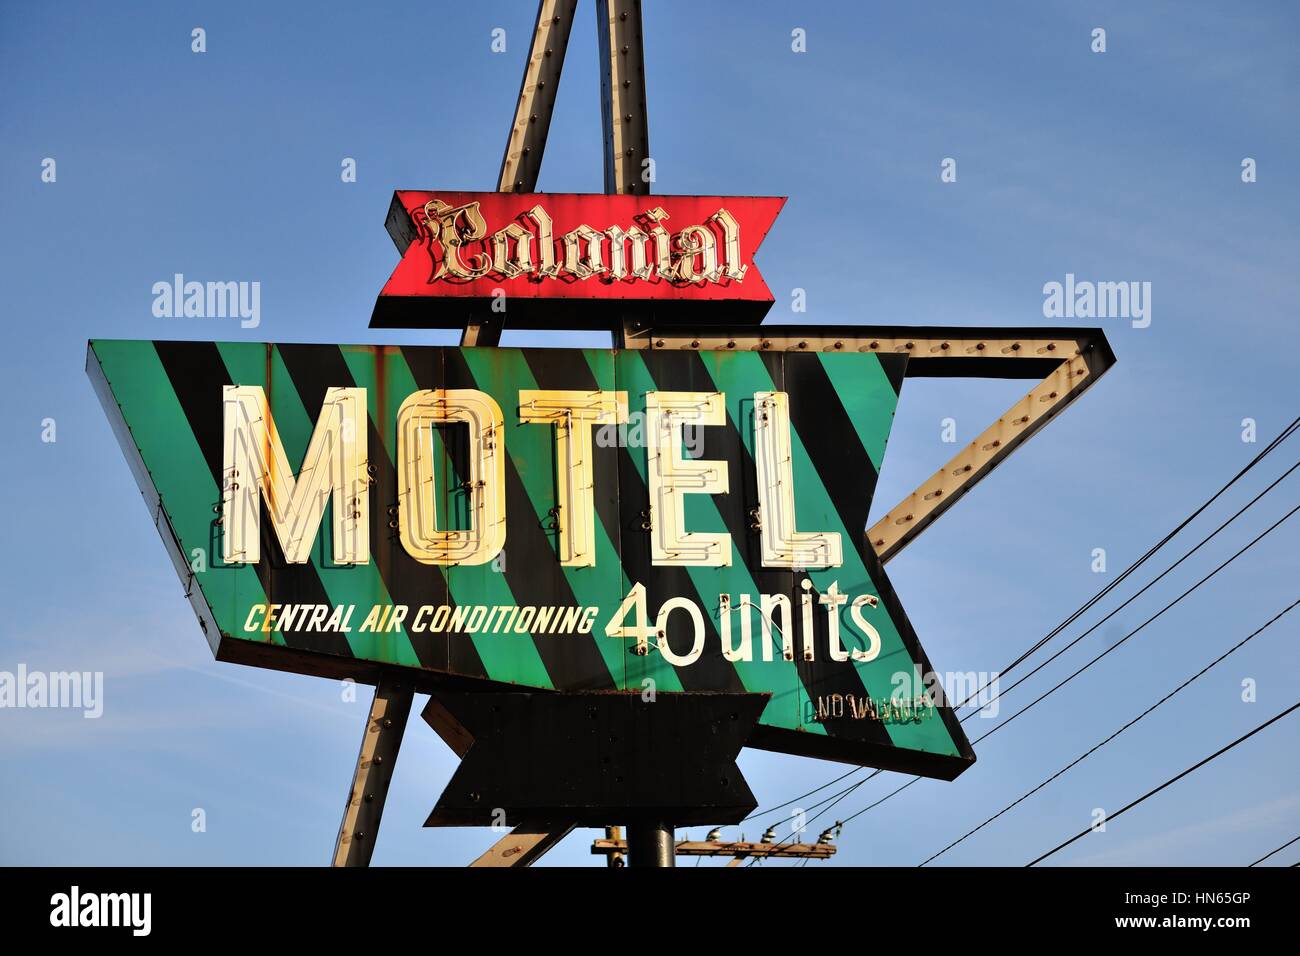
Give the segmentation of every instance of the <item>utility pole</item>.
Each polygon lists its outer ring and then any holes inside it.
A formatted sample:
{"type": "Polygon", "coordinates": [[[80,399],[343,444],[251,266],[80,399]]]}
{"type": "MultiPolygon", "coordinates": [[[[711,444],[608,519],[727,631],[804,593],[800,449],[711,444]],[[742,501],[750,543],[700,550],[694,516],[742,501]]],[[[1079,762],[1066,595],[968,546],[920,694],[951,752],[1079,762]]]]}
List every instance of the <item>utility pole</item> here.
{"type": "Polygon", "coordinates": [[[733,867],[748,859],[766,859],[771,858],[817,860],[827,860],[834,856],[837,848],[832,841],[841,825],[837,824],[822,833],[816,843],[783,844],[775,842],[773,833],[770,829],[761,842],[722,841],[718,830],[711,831],[705,841],[683,840],[650,846],[646,843],[637,844],[634,839],[622,840],[618,827],[607,828],[605,837],[594,840],[591,849],[593,855],[606,855],[609,866],[622,866],[622,856],[631,851],[633,866],[642,865],[673,866],[672,862],[655,862],[637,863],[637,852],[667,855],[667,846],[673,846],[672,856],[719,857],[732,857],[727,867],[733,867]]]}
{"type": "MultiPolygon", "coordinates": [[[[611,849],[606,855],[607,867],[614,868],[620,868],[625,866],[624,853],[620,850],[611,849]]],[[[617,826],[606,827],[605,834],[605,840],[611,843],[622,843],[621,834],[621,828],[617,826]]]]}

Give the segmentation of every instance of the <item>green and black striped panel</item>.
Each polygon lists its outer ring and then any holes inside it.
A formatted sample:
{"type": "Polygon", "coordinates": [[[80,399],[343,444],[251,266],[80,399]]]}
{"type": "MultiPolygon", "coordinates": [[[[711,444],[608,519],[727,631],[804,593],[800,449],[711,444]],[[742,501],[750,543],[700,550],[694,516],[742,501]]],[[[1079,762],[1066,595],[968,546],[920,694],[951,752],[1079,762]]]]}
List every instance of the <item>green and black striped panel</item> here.
{"type": "MultiPolygon", "coordinates": [[[[402,347],[92,340],[87,365],[218,658],[314,674],[372,679],[379,668],[409,668],[422,688],[508,685],[560,690],[748,691],[771,695],[751,745],[952,779],[975,759],[949,707],[914,706],[915,675],[932,673],[894,591],[863,534],[903,375],[905,356],[876,354],[402,347]],[[333,563],[327,511],[306,564],[287,564],[265,513],[259,565],[221,562],[220,485],[223,468],[223,386],[262,386],[292,468],[302,461],[328,387],[363,387],[369,405],[370,563],[344,566],[333,563]],[[397,536],[396,421],[399,405],[416,390],[474,388],[494,397],[505,416],[507,538],[503,555],[489,564],[450,567],[421,564],[406,553],[397,536]],[[723,392],[728,424],[704,429],[697,457],[728,462],[729,493],[686,495],[686,529],[730,534],[730,567],[668,567],[652,564],[648,531],[647,451],[637,422],[649,392],[723,392]],[[594,471],[596,561],[594,567],[563,567],[557,558],[553,514],[558,479],[553,427],[519,422],[519,391],[527,388],[626,391],[632,422],[617,442],[595,442],[594,471]],[[808,572],[763,568],[755,529],[754,394],[771,390],[788,393],[797,528],[841,534],[843,566],[808,572]],[[685,598],[702,612],[704,651],[692,664],[673,666],[650,641],[650,654],[635,654],[635,639],[605,636],[606,626],[635,584],[644,585],[650,622],[667,600],[685,598]],[[410,627],[410,616],[420,607],[561,607],[597,608],[588,633],[483,633],[410,627]],[[756,611],[751,660],[727,661],[721,650],[720,594],[730,596],[733,639],[740,638],[740,597],[765,595],[788,595],[793,612],[795,660],[784,660],[776,627],[772,660],[766,660],[756,611]],[[845,595],[872,594],[880,603],[863,611],[882,643],[874,660],[831,660],[828,611],[814,599],[834,584],[845,595]],[[244,632],[250,608],[270,604],[353,607],[347,628],[244,632]],[[409,609],[407,624],[384,632],[361,628],[368,611],[398,604],[409,609]],[[806,578],[813,594],[812,634],[806,633],[800,602],[806,578]]],[[[444,527],[465,527],[470,518],[460,481],[467,462],[467,431],[437,428],[429,438],[444,475],[439,514],[444,527]]],[[[689,651],[696,631],[687,612],[667,617],[665,639],[679,656],[689,651]]],[[[839,639],[845,650],[869,646],[844,605],[839,613],[839,639]]]]}

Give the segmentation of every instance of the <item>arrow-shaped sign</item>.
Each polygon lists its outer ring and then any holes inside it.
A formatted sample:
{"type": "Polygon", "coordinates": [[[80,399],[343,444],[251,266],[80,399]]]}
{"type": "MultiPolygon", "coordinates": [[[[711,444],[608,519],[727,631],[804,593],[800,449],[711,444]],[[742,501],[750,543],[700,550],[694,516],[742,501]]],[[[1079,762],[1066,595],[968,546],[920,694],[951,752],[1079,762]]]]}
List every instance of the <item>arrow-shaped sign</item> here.
{"type": "Polygon", "coordinates": [[[506,318],[513,328],[551,328],[561,315],[565,328],[607,328],[618,309],[635,310],[647,321],[677,324],[694,321],[759,323],[774,301],[754,262],[754,254],[786,200],[779,197],[668,196],[397,191],[385,224],[403,258],[379,295],[370,325],[374,327],[461,328],[469,316],[506,318]]]}
{"type": "Polygon", "coordinates": [[[424,715],[440,734],[463,733],[474,739],[425,826],[513,825],[524,819],[559,819],[589,826],[602,826],[615,816],[624,821],[669,820],[679,826],[740,822],[757,804],[734,761],[767,702],[767,694],[711,693],[592,693],[546,694],[484,692],[476,694],[437,694],[424,715]]]}

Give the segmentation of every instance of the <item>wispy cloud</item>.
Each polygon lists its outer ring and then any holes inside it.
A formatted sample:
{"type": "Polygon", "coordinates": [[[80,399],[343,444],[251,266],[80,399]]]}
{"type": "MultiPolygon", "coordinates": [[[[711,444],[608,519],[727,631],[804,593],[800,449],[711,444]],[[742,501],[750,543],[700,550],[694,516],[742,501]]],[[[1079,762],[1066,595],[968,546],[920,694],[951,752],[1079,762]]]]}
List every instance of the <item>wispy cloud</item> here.
{"type": "MultiPolygon", "coordinates": [[[[1090,854],[1070,861],[1071,865],[1088,866],[1129,866],[1174,865],[1176,856],[1184,857],[1198,847],[1219,847],[1227,839],[1261,832],[1296,820],[1300,809],[1300,794],[1293,794],[1220,816],[1210,816],[1200,821],[1130,841],[1118,847],[1090,854]]],[[[1249,852],[1243,849],[1240,865],[1250,863],[1249,852]]],[[[1111,826],[1103,836],[1114,837],[1115,831],[1111,826]]]]}

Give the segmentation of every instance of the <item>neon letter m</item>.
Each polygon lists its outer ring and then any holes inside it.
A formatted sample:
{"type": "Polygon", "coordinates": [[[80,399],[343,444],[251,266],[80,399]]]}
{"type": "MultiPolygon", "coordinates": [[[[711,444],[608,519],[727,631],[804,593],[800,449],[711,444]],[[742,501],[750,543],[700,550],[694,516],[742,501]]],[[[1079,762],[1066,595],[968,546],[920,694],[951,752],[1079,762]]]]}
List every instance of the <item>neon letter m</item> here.
{"type": "Polygon", "coordinates": [[[223,560],[228,563],[258,563],[260,559],[260,502],[264,499],[277,538],[287,561],[295,565],[307,562],[327,505],[332,495],[333,555],[337,564],[369,564],[369,498],[366,393],[364,388],[329,387],[299,472],[295,479],[274,423],[262,386],[225,386],[223,390],[224,413],[223,502],[223,560]]]}

